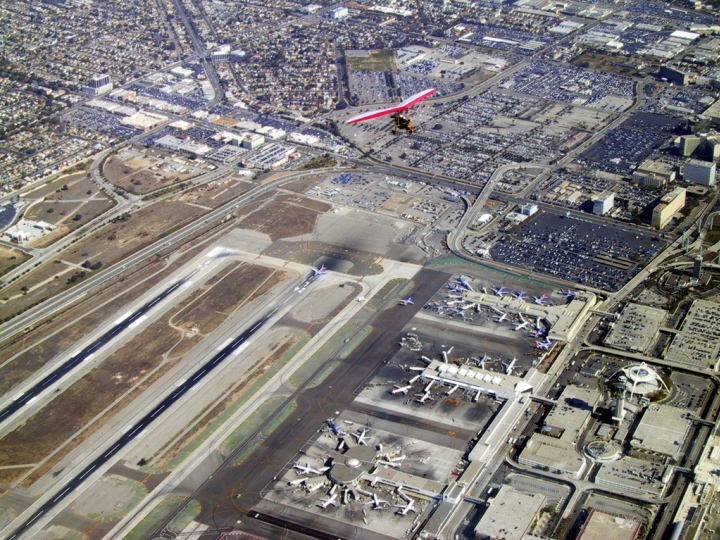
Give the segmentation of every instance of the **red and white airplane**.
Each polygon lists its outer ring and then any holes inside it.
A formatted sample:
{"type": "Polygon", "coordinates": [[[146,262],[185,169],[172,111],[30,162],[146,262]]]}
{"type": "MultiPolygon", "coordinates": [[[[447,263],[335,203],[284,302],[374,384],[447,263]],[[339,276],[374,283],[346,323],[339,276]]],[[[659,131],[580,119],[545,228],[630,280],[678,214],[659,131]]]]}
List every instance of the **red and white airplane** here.
{"type": "Polygon", "coordinates": [[[430,88],[417,93],[409,97],[396,106],[371,111],[358,115],[347,120],[347,124],[355,123],[368,120],[385,115],[392,114],[397,128],[393,129],[393,133],[396,133],[398,129],[402,129],[412,133],[414,129],[411,123],[410,116],[403,112],[413,105],[425,99],[435,92],[436,88],[430,88]]]}

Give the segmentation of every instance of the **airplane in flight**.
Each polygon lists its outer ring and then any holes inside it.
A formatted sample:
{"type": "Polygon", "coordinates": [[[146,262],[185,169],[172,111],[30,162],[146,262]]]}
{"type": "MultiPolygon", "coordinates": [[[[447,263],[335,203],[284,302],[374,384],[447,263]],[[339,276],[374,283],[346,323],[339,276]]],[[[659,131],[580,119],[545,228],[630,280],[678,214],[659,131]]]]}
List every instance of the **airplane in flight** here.
{"type": "Polygon", "coordinates": [[[362,445],[366,445],[365,441],[369,440],[369,437],[367,437],[367,429],[363,428],[362,432],[358,433],[354,433],[353,435],[356,439],[358,444],[362,445]]]}
{"type": "Polygon", "coordinates": [[[299,474],[308,474],[321,475],[324,474],[320,471],[316,469],[312,468],[308,465],[301,465],[297,463],[295,463],[292,467],[299,470],[299,474]]]}
{"type": "Polygon", "coordinates": [[[408,297],[408,298],[404,300],[402,298],[399,302],[399,304],[406,306],[409,305],[414,305],[414,303],[412,301],[412,297],[408,297]]]}
{"type": "Polygon", "coordinates": [[[505,363],[501,364],[505,367],[505,374],[507,375],[511,375],[513,374],[513,370],[516,368],[517,358],[514,357],[509,363],[505,363]]]}
{"type": "Polygon", "coordinates": [[[330,505],[337,506],[336,502],[335,502],[337,498],[337,493],[333,494],[329,497],[325,499],[321,499],[321,504],[316,505],[322,508],[326,508],[330,505]]]}
{"type": "Polygon", "coordinates": [[[548,350],[552,347],[553,343],[554,342],[548,341],[546,342],[536,342],[535,345],[537,349],[541,349],[548,350]]]}
{"type": "Polygon", "coordinates": [[[325,274],[327,273],[325,265],[324,264],[320,267],[316,269],[313,269],[313,277],[325,274]]]}
{"type": "Polygon", "coordinates": [[[383,504],[384,505],[388,503],[388,501],[379,499],[375,493],[372,493],[373,501],[367,503],[365,503],[369,505],[372,504],[373,506],[373,510],[383,510],[384,508],[383,504]]]}
{"type": "Polygon", "coordinates": [[[543,296],[538,297],[534,297],[534,299],[533,303],[535,304],[544,305],[544,301],[547,299],[547,295],[545,294],[541,295],[543,296]]]}
{"type": "Polygon", "coordinates": [[[410,499],[406,505],[394,505],[398,508],[400,508],[401,509],[397,511],[397,514],[402,515],[404,516],[408,514],[408,512],[412,512],[417,513],[417,511],[414,507],[414,500],[410,499]]]}
{"type": "Polygon", "coordinates": [[[392,131],[393,135],[399,130],[404,130],[411,134],[414,131],[409,114],[404,112],[413,105],[427,98],[435,92],[436,88],[428,88],[409,97],[397,105],[392,107],[370,111],[353,117],[348,119],[346,123],[350,124],[364,121],[390,114],[395,122],[395,127],[392,131]]]}
{"type": "Polygon", "coordinates": [[[498,289],[493,288],[495,295],[499,296],[503,296],[505,293],[505,288],[504,284],[497,288],[498,289]]]}
{"type": "Polygon", "coordinates": [[[560,291],[561,293],[567,297],[575,297],[577,293],[574,292],[568,289],[567,291],[560,291]]]}
{"type": "Polygon", "coordinates": [[[391,390],[391,394],[404,393],[402,394],[407,395],[408,391],[410,390],[412,386],[408,385],[403,387],[396,386],[391,390]]]}

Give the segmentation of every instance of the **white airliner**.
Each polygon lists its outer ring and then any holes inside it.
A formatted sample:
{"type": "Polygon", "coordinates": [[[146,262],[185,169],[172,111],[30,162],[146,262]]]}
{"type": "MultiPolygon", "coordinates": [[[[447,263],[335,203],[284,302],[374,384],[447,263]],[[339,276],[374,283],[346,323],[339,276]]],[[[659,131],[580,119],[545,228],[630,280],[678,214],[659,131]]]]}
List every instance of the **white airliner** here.
{"type": "Polygon", "coordinates": [[[486,369],[486,365],[489,363],[494,362],[489,356],[490,355],[484,354],[483,358],[479,360],[479,365],[480,369],[486,369]]]}
{"type": "Polygon", "coordinates": [[[506,375],[511,375],[513,374],[513,370],[516,368],[517,358],[514,357],[509,363],[503,363],[504,368],[505,366],[505,371],[506,375]]]}
{"type": "Polygon", "coordinates": [[[372,504],[373,506],[373,510],[380,510],[385,509],[383,505],[388,503],[388,501],[379,499],[375,493],[372,493],[373,501],[366,503],[367,505],[372,504]]]}
{"type": "Polygon", "coordinates": [[[500,315],[496,320],[496,322],[501,323],[506,320],[508,316],[507,313],[502,312],[498,310],[495,311],[497,311],[501,314],[500,315]]]}
{"type": "Polygon", "coordinates": [[[434,400],[430,396],[429,390],[423,394],[415,394],[420,398],[416,400],[417,402],[423,404],[428,400],[434,400]]]}
{"type": "Polygon", "coordinates": [[[409,385],[402,387],[396,386],[391,390],[391,394],[404,393],[402,394],[407,395],[408,391],[411,389],[411,385],[409,385]]]}
{"type": "Polygon", "coordinates": [[[366,441],[370,438],[366,436],[367,432],[367,429],[363,428],[362,432],[358,433],[353,433],[353,435],[356,439],[358,444],[362,445],[366,445],[366,441]]]}
{"type": "Polygon", "coordinates": [[[337,506],[336,502],[335,502],[337,498],[337,494],[332,494],[329,498],[323,499],[321,499],[321,504],[317,505],[322,508],[326,508],[330,505],[337,506]]]}
{"type": "Polygon", "coordinates": [[[299,475],[300,474],[311,474],[320,475],[323,473],[322,472],[316,469],[312,468],[308,465],[300,465],[296,463],[292,466],[300,471],[299,475]]]}
{"type": "Polygon", "coordinates": [[[313,276],[318,276],[327,273],[325,265],[323,263],[320,268],[314,269],[313,270],[313,276]]]}
{"type": "Polygon", "coordinates": [[[365,296],[361,296],[357,298],[357,301],[360,302],[364,301],[366,297],[365,296]]]}
{"type": "Polygon", "coordinates": [[[417,513],[417,511],[414,507],[414,500],[412,499],[405,505],[395,505],[396,507],[402,509],[397,511],[397,514],[403,515],[404,516],[408,514],[408,512],[412,512],[417,513]]]}
{"type": "Polygon", "coordinates": [[[412,301],[412,297],[408,297],[407,299],[401,299],[398,303],[405,306],[409,305],[413,305],[414,304],[412,301]]]}
{"type": "Polygon", "coordinates": [[[529,325],[528,321],[524,320],[521,315],[519,317],[521,322],[514,327],[513,330],[517,331],[522,329],[526,327],[527,327],[528,323],[529,325]]]}

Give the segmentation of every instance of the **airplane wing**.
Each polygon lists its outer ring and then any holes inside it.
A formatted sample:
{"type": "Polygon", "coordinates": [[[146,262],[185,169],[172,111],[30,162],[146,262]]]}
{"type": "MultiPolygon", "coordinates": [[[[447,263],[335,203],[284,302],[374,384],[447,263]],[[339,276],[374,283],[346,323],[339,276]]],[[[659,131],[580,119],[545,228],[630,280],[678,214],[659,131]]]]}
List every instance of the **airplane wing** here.
{"type": "Polygon", "coordinates": [[[349,119],[346,123],[354,123],[401,111],[406,109],[426,98],[437,90],[434,88],[424,90],[413,95],[403,101],[399,104],[395,106],[387,108],[370,111],[356,116],[349,119]]]}

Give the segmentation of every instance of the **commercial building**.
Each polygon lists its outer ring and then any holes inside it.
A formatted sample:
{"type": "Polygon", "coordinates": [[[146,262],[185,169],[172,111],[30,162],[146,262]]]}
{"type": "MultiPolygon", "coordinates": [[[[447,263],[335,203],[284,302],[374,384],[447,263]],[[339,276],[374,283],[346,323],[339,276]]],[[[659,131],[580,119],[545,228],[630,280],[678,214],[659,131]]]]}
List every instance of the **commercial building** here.
{"type": "Polygon", "coordinates": [[[169,119],[167,116],[162,115],[145,111],[140,111],[136,113],[120,120],[122,124],[127,125],[140,130],[147,131],[165,122],[169,119]]]}
{"type": "Polygon", "coordinates": [[[529,204],[522,205],[519,210],[519,213],[526,216],[531,216],[538,212],[538,207],[536,204],[528,203],[529,204]]]}
{"type": "Polygon", "coordinates": [[[576,452],[574,446],[550,436],[540,433],[535,433],[527,442],[519,457],[518,462],[524,465],[550,471],[557,474],[564,474],[578,479],[585,471],[587,463],[583,456],[576,452]]]}
{"type": "Polygon", "coordinates": [[[252,150],[257,148],[262,145],[265,141],[265,136],[258,134],[253,134],[243,140],[242,143],[243,148],[252,150]]]}
{"type": "Polygon", "coordinates": [[[614,204],[614,192],[602,192],[593,202],[593,214],[600,215],[604,215],[613,208],[614,204]]]}
{"type": "Polygon", "coordinates": [[[712,131],[707,133],[700,133],[696,135],[688,135],[680,137],[679,150],[680,155],[684,157],[694,157],[710,161],[716,161],[720,159],[720,137],[716,132],[712,131]]]}
{"type": "Polygon", "coordinates": [[[687,314],[684,320],[679,333],[675,335],[672,342],[665,352],[664,358],[671,361],[679,362],[703,368],[718,370],[720,357],[720,305],[706,300],[695,300],[687,314]]]}
{"type": "Polygon", "coordinates": [[[273,143],[264,148],[263,150],[247,159],[246,165],[261,168],[266,170],[280,167],[285,164],[296,151],[295,147],[290,146],[277,143],[273,143]]]}
{"type": "Polygon", "coordinates": [[[690,159],[685,163],[683,171],[683,178],[685,181],[707,186],[711,186],[715,184],[716,170],[716,164],[714,163],[702,161],[694,159],[690,159]]]}
{"type": "Polygon", "coordinates": [[[594,509],[590,513],[576,540],[637,540],[641,525],[638,521],[627,517],[614,515],[594,509]]]}
{"type": "Polygon", "coordinates": [[[503,485],[493,499],[475,529],[475,537],[480,540],[522,540],[535,522],[537,516],[544,506],[547,499],[543,494],[519,492],[507,485],[503,485]]]}
{"type": "Polygon", "coordinates": [[[687,85],[690,79],[690,74],[684,71],[680,70],[676,68],[666,66],[662,66],[659,71],[659,76],[668,80],[669,82],[681,85],[687,85]]]}
{"type": "Polygon", "coordinates": [[[681,187],[677,187],[672,191],[666,194],[662,197],[661,201],[653,210],[651,225],[657,229],[663,229],[671,220],[677,211],[684,207],[686,198],[686,190],[681,187]]]}
{"type": "Polygon", "coordinates": [[[94,95],[102,95],[112,90],[113,89],[113,85],[110,81],[109,75],[99,75],[94,77],[93,77],[85,88],[86,91],[94,95]]]}
{"type": "Polygon", "coordinates": [[[660,404],[652,404],[644,412],[632,435],[630,443],[631,449],[631,456],[651,461],[665,463],[670,462],[678,463],[682,455],[683,444],[692,426],[692,422],[687,416],[687,411],[681,408],[660,404]]]}
{"type": "Polygon", "coordinates": [[[638,166],[632,175],[632,179],[641,185],[645,185],[651,187],[662,187],[667,183],[673,181],[676,177],[676,172],[673,166],[662,162],[647,160],[638,166]]]}
{"type": "Polygon", "coordinates": [[[652,346],[667,315],[666,311],[662,309],[630,303],[624,309],[605,339],[605,345],[616,349],[646,354],[652,346]]]}
{"type": "Polygon", "coordinates": [[[643,496],[662,498],[672,473],[672,467],[652,463],[632,457],[624,457],[617,461],[601,464],[599,469],[595,476],[595,483],[600,486],[608,487],[615,491],[631,493],[643,496]]]}
{"type": "Polygon", "coordinates": [[[341,19],[346,17],[349,15],[349,11],[347,7],[341,6],[330,11],[328,15],[330,19],[341,19]]]}

